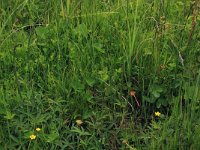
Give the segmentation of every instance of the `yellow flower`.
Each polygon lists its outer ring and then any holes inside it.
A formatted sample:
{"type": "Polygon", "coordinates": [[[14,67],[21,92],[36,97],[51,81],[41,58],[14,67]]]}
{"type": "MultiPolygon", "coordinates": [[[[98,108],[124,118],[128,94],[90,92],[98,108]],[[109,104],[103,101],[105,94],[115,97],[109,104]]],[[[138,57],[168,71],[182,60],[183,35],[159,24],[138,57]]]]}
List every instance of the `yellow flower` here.
{"type": "Polygon", "coordinates": [[[32,140],[36,139],[36,135],[32,134],[31,136],[30,134],[30,139],[32,140]]]}
{"type": "Polygon", "coordinates": [[[35,130],[39,132],[41,129],[39,128],[35,128],[37,129],[35,130]]]}
{"type": "Polygon", "coordinates": [[[155,116],[159,117],[161,114],[160,112],[155,112],[155,116]]]}
{"type": "Polygon", "coordinates": [[[76,122],[79,126],[80,125],[84,122],[81,120],[76,120],[76,122]]]}

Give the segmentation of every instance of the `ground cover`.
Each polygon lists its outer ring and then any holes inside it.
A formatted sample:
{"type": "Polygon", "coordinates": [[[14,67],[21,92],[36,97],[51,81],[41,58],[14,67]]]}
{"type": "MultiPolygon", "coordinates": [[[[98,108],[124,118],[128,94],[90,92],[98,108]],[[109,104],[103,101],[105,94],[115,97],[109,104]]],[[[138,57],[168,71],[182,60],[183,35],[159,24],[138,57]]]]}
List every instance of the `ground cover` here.
{"type": "Polygon", "coordinates": [[[95,0],[42,0],[0,0],[0,126],[0,149],[78,149],[82,150],[97,149],[106,149],[110,150],[131,149],[135,150],[146,149],[200,149],[200,89],[200,50],[199,1],[181,0],[95,0]]]}

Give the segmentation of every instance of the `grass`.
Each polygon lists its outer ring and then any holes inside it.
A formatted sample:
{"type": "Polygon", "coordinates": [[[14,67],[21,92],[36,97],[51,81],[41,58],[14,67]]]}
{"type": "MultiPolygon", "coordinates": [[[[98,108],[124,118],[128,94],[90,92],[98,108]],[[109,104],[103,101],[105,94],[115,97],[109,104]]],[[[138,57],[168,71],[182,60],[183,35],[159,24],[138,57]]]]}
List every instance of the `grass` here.
{"type": "Polygon", "coordinates": [[[84,0],[61,0],[57,1],[51,0],[25,0],[5,1],[1,0],[0,5],[0,124],[0,149],[101,149],[115,150],[126,149],[138,150],[143,149],[200,149],[200,121],[199,117],[200,109],[200,62],[199,1],[189,1],[183,0],[175,1],[153,0],[115,0],[94,1],[84,0]],[[156,117],[155,112],[162,113],[156,117]]]}

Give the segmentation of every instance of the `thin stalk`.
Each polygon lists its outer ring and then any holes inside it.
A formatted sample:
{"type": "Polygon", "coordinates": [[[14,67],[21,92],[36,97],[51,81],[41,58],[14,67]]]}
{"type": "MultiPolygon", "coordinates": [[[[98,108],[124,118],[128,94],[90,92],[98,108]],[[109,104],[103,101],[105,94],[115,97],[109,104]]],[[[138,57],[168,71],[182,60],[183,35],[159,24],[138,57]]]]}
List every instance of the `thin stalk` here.
{"type": "MultiPolygon", "coordinates": [[[[136,36],[137,34],[137,23],[138,7],[138,3],[139,1],[137,0],[136,3],[134,17],[134,22],[133,27],[130,26],[130,22],[128,20],[128,42],[129,44],[128,51],[129,49],[128,54],[128,77],[130,81],[131,74],[131,70],[132,58],[134,50],[136,36]]],[[[128,16],[128,9],[127,11],[127,18],[128,16]]],[[[127,5],[127,9],[129,8],[127,5]]],[[[129,19],[128,17],[127,19],[129,19]]],[[[128,3],[127,4],[128,6],[128,3]]]]}

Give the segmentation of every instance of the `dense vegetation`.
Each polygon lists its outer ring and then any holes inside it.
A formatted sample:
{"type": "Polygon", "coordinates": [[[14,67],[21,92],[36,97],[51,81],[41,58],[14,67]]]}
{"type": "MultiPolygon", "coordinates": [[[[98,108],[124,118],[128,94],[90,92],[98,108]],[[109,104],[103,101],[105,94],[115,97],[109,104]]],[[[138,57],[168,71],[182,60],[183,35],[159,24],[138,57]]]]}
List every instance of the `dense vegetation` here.
{"type": "Polygon", "coordinates": [[[0,149],[4,150],[11,149],[20,149],[24,150],[31,149],[62,149],[99,150],[104,149],[111,150],[130,149],[134,150],[147,149],[167,149],[171,150],[180,149],[200,149],[200,68],[200,51],[199,0],[92,0],[0,0],[0,126],[0,149]]]}

